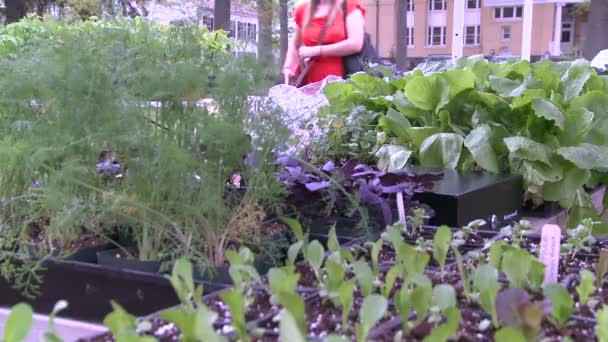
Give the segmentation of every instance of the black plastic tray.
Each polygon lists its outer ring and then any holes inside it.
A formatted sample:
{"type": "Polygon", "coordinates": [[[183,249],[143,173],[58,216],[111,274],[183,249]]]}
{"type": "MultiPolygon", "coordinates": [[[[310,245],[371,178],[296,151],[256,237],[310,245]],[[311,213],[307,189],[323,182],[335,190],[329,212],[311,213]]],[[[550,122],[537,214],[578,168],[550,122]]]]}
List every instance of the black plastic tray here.
{"type": "MultiPolygon", "coordinates": [[[[11,306],[21,302],[26,302],[33,306],[35,312],[43,314],[49,314],[58,300],[67,300],[69,305],[67,309],[62,312],[62,317],[91,322],[102,322],[105,316],[112,311],[111,302],[113,300],[120,304],[130,313],[137,316],[147,315],[162,309],[175,305],[179,302],[169,281],[162,274],[153,274],[119,269],[72,261],[55,260],[51,259],[43,263],[47,269],[43,274],[43,282],[40,296],[33,300],[27,299],[8,282],[0,277],[0,306],[11,306]]],[[[206,293],[222,289],[227,286],[211,283],[201,282],[206,293]]]]}

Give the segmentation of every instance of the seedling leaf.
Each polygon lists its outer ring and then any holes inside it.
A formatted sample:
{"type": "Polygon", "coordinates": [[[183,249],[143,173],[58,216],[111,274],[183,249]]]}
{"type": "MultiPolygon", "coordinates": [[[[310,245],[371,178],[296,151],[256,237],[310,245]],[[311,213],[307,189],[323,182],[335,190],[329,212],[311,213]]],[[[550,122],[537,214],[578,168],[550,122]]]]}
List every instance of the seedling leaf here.
{"type": "Polygon", "coordinates": [[[545,295],[551,300],[552,306],[551,316],[558,326],[561,327],[569,320],[572,315],[574,311],[574,303],[569,293],[565,288],[558,284],[549,284],[544,290],[545,295]]]}
{"type": "Polygon", "coordinates": [[[441,273],[443,273],[445,266],[445,262],[452,238],[452,233],[450,229],[446,226],[441,226],[436,232],[434,236],[433,245],[433,255],[435,259],[440,265],[441,273]]]}
{"type": "Polygon", "coordinates": [[[5,324],[3,342],[23,342],[31,330],[33,319],[33,309],[27,304],[21,303],[13,306],[5,324]]]}

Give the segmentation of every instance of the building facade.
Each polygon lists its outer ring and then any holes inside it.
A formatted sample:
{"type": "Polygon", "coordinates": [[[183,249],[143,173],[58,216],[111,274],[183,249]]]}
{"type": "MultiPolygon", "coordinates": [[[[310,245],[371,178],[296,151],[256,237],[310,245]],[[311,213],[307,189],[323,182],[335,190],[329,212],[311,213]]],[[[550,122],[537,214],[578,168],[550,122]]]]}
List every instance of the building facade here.
{"type": "MultiPolygon", "coordinates": [[[[408,57],[414,58],[441,57],[448,58],[452,53],[452,45],[454,10],[454,0],[407,0],[407,34],[403,37],[396,37],[395,24],[395,0],[364,0],[367,11],[366,30],[370,33],[381,58],[394,58],[396,39],[405,39],[408,43],[408,57]]],[[[516,57],[521,55],[523,27],[523,0],[464,0],[464,26],[463,35],[464,43],[463,56],[478,55],[516,57]]],[[[586,15],[579,4],[585,0],[534,0],[532,22],[531,55],[537,58],[543,56],[578,56],[584,40],[586,27],[586,15]]]]}
{"type": "MultiPolygon", "coordinates": [[[[148,5],[148,19],[163,23],[171,23],[186,20],[195,21],[213,31],[215,25],[213,13],[213,0],[193,1],[189,1],[173,0],[173,2],[169,1],[161,2],[156,1],[152,2],[148,5]]],[[[250,6],[233,2],[231,9],[231,27],[230,36],[241,42],[241,46],[238,52],[249,53],[257,53],[258,31],[259,24],[256,11],[250,6]]]]}

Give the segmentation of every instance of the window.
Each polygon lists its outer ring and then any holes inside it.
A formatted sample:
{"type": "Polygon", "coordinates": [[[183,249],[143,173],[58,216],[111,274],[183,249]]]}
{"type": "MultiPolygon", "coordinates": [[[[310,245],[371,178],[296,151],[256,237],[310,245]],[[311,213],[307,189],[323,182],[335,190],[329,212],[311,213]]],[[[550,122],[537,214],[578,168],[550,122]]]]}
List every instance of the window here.
{"type": "Polygon", "coordinates": [[[407,11],[412,12],[414,11],[414,0],[406,0],[406,3],[407,11]]]}
{"type": "Polygon", "coordinates": [[[231,38],[235,38],[236,34],[236,21],[231,21],[230,27],[231,27],[230,31],[228,32],[228,36],[231,38]]]}
{"type": "Polygon", "coordinates": [[[506,19],[521,18],[523,15],[523,9],[522,5],[517,7],[496,7],[494,10],[494,15],[495,19],[506,19]]]}
{"type": "Polygon", "coordinates": [[[407,42],[408,47],[413,46],[414,44],[414,27],[408,27],[406,31],[406,35],[405,39],[407,42]]]}
{"type": "Polygon", "coordinates": [[[209,30],[213,30],[214,28],[214,18],[210,16],[203,16],[203,25],[207,27],[209,30]]]}
{"type": "Polygon", "coordinates": [[[446,39],[445,32],[446,34],[446,29],[445,25],[440,27],[429,27],[428,30],[428,45],[431,46],[444,46],[446,43],[446,39]]]}
{"type": "Polygon", "coordinates": [[[257,41],[257,28],[256,24],[248,23],[247,26],[247,40],[252,41],[257,41]]]}
{"type": "Polygon", "coordinates": [[[479,45],[480,43],[480,27],[479,25],[477,26],[466,26],[465,31],[465,45],[469,45],[470,46],[475,45],[479,45]]]}
{"type": "Polygon", "coordinates": [[[441,11],[446,10],[446,0],[429,0],[429,10],[432,11],[441,11]]]}
{"type": "Polygon", "coordinates": [[[509,26],[503,26],[501,32],[502,32],[501,35],[502,41],[509,41],[511,38],[511,27],[509,26]]]}
{"type": "Polygon", "coordinates": [[[476,9],[480,8],[480,0],[467,0],[467,8],[470,9],[476,9]]]}
{"type": "Polygon", "coordinates": [[[239,40],[246,40],[247,38],[247,24],[242,22],[237,22],[237,33],[236,38],[239,40]]]}
{"type": "Polygon", "coordinates": [[[561,42],[564,43],[571,43],[572,39],[572,23],[566,22],[565,21],[562,25],[561,42]]]}

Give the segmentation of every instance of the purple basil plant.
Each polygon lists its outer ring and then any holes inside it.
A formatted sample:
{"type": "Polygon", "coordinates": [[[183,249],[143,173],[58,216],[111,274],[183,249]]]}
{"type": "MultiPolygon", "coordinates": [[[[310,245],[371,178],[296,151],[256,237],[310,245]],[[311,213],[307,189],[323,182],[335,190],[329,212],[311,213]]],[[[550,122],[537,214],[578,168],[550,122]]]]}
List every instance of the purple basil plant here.
{"type": "Polygon", "coordinates": [[[371,166],[352,160],[346,162],[340,166],[331,161],[324,164],[320,169],[324,175],[308,171],[304,165],[295,159],[288,158],[277,161],[282,167],[276,175],[292,192],[302,188],[309,192],[313,193],[330,188],[332,183],[331,178],[339,182],[348,191],[358,192],[361,202],[365,204],[379,207],[382,211],[384,220],[386,225],[394,224],[393,213],[389,204],[389,196],[402,192],[406,205],[411,204],[411,200],[415,193],[430,190],[433,186],[434,182],[442,177],[442,173],[415,174],[404,172],[383,172],[371,166]]]}

